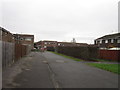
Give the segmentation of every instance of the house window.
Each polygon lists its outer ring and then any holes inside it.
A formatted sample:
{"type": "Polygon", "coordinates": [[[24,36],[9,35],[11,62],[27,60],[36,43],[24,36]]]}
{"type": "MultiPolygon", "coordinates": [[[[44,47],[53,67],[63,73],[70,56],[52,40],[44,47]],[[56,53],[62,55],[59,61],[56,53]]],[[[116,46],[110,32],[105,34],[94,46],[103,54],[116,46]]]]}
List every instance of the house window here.
{"type": "Polygon", "coordinates": [[[115,40],[111,39],[111,43],[115,42],[113,41],[115,40]]]}
{"type": "Polygon", "coordinates": [[[31,38],[25,38],[26,41],[31,41],[31,38]]]}
{"type": "Polygon", "coordinates": [[[117,39],[113,39],[115,40],[112,42],[117,43],[117,39]]]}
{"type": "Polygon", "coordinates": [[[47,46],[44,46],[44,48],[47,48],[47,46]]]}
{"type": "Polygon", "coordinates": [[[102,40],[99,41],[101,45],[102,41],[102,40]]]}
{"type": "Polygon", "coordinates": [[[23,40],[23,38],[19,39],[22,40],[23,40]]]}
{"type": "Polygon", "coordinates": [[[102,40],[102,43],[105,43],[105,40],[102,40]]]}
{"type": "Polygon", "coordinates": [[[58,43],[58,47],[59,46],[62,44],[58,43]]]}
{"type": "Polygon", "coordinates": [[[111,43],[111,39],[108,39],[108,43],[111,43]]]}
{"type": "Polygon", "coordinates": [[[108,43],[108,40],[105,40],[105,43],[108,43]]]}
{"type": "Polygon", "coordinates": [[[47,42],[43,43],[46,44],[47,44],[47,42]]]}
{"type": "Polygon", "coordinates": [[[97,41],[97,44],[101,43],[99,42],[101,41],[97,41]]]}
{"type": "Polygon", "coordinates": [[[118,38],[117,43],[120,43],[120,39],[119,40],[118,38]]]}

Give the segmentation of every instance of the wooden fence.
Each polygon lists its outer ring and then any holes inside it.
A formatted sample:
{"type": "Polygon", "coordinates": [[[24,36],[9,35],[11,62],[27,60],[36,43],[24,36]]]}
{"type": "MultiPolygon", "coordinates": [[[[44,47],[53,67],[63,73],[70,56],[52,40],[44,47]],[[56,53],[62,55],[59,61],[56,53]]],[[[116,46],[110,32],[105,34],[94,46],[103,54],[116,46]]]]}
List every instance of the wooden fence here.
{"type": "Polygon", "coordinates": [[[18,60],[29,53],[31,49],[30,48],[29,46],[25,45],[18,44],[7,42],[1,42],[0,45],[2,45],[2,51],[1,49],[2,55],[2,67],[3,69],[6,68],[6,67],[11,65],[18,60]]]}
{"type": "Polygon", "coordinates": [[[99,58],[102,59],[114,61],[120,61],[120,50],[99,50],[99,58]]]}
{"type": "Polygon", "coordinates": [[[14,48],[15,44],[13,43],[6,42],[2,42],[2,67],[4,68],[10,65],[14,62],[14,48]]]}
{"type": "Polygon", "coordinates": [[[18,44],[15,44],[15,60],[17,60],[26,55],[26,52],[27,46],[18,44]]]}

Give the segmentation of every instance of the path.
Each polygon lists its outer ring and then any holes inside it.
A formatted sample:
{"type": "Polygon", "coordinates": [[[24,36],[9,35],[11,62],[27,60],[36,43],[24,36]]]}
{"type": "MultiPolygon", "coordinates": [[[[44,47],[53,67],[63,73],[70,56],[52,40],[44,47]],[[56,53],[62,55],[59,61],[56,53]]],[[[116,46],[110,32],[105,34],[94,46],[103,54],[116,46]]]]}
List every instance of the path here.
{"type": "Polygon", "coordinates": [[[3,86],[6,87],[25,88],[117,88],[118,86],[118,75],[111,72],[110,72],[93,67],[87,65],[83,63],[79,63],[76,61],[69,59],[63,57],[52,53],[50,52],[43,52],[45,53],[37,52],[32,52],[29,56],[24,58],[17,63],[10,69],[6,70],[3,74],[4,74],[3,79],[3,86]],[[8,77],[7,78],[7,74],[8,72],[10,76],[8,77]]]}

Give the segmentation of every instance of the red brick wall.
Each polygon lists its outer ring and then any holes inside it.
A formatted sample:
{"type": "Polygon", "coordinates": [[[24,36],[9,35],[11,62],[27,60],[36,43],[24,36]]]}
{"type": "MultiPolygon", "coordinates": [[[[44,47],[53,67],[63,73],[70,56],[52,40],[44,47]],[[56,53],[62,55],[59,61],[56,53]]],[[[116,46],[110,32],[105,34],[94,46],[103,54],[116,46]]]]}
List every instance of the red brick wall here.
{"type": "Polygon", "coordinates": [[[120,61],[120,50],[99,50],[99,58],[102,59],[110,60],[115,61],[120,61]]]}

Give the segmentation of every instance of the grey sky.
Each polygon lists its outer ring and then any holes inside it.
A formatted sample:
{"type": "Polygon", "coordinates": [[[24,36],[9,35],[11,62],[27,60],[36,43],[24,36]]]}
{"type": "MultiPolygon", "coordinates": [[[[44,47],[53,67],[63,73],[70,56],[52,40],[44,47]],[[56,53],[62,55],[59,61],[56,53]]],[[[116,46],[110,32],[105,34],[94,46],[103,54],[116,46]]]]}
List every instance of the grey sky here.
{"type": "Polygon", "coordinates": [[[107,34],[116,33],[118,30],[118,1],[120,0],[2,0],[2,26],[8,30],[9,30],[14,33],[23,33],[34,34],[35,36],[35,41],[44,40],[48,40],[67,41],[71,41],[73,37],[75,38],[77,42],[84,43],[93,43],[95,39],[99,37],[107,34]]]}

